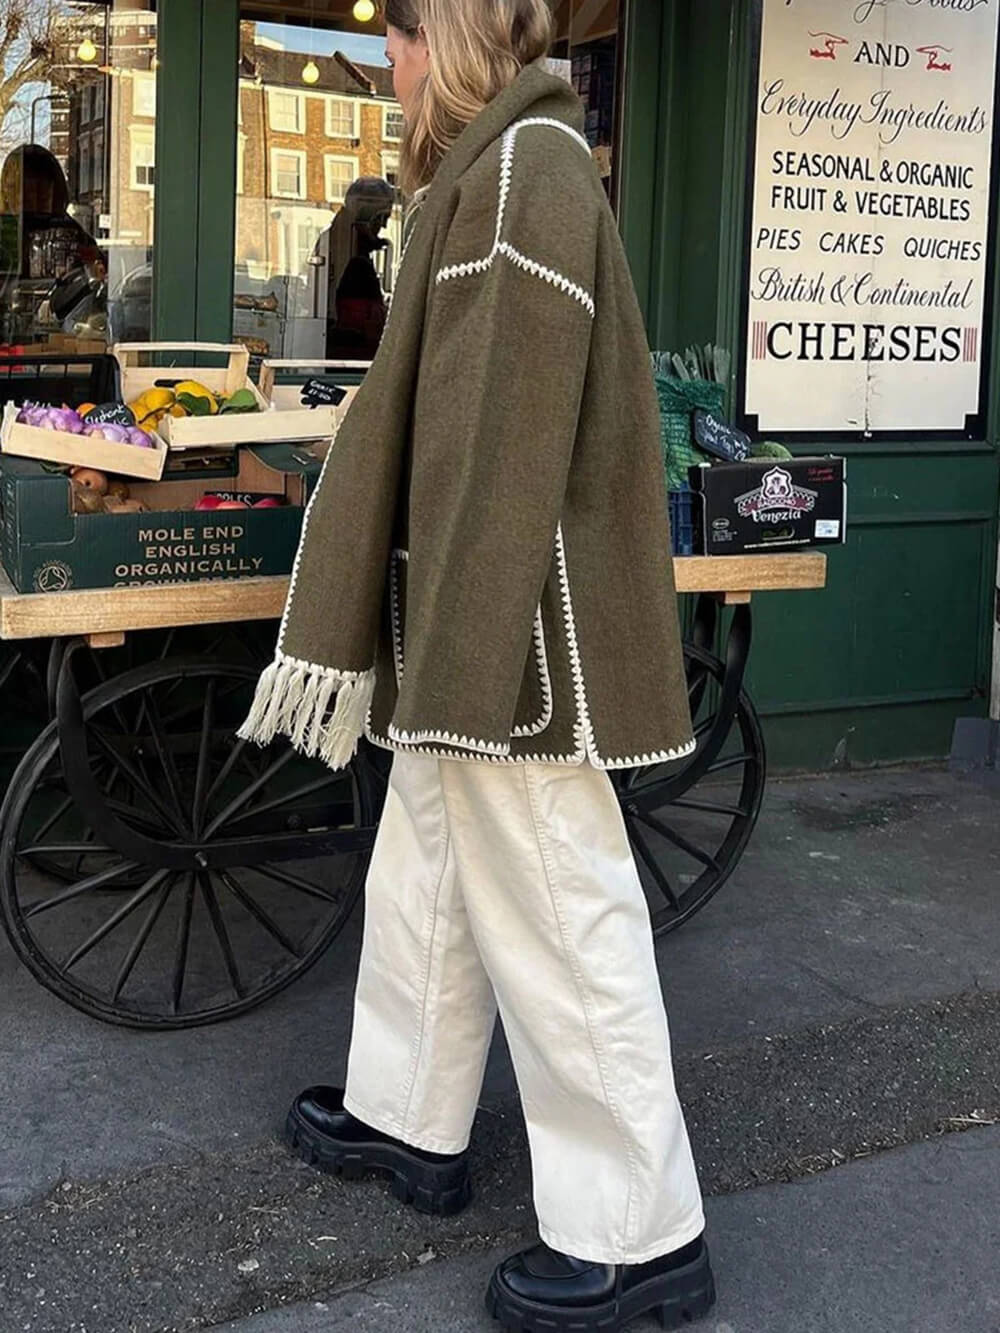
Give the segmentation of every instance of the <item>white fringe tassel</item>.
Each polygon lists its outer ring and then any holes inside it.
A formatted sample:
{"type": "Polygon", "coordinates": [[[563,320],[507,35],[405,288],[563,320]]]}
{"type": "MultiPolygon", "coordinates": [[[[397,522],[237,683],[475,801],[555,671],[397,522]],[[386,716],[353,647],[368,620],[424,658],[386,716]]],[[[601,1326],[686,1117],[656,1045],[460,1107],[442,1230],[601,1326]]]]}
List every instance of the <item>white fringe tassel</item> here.
{"type": "Polygon", "coordinates": [[[333,769],[342,769],[352,760],[365,726],[375,687],[375,671],[346,674],[331,668],[305,667],[300,663],[279,656],[265,670],[259,679],[250,713],[236,734],[242,739],[266,746],[279,734],[288,736],[294,747],[310,757],[321,758],[333,769]]]}

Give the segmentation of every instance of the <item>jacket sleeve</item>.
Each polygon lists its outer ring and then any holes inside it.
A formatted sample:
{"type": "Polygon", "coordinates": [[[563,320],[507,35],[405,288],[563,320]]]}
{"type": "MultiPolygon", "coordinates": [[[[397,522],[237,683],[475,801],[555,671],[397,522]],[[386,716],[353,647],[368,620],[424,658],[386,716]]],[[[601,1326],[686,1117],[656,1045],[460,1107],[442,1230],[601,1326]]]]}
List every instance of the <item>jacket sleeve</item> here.
{"type": "Polygon", "coordinates": [[[410,552],[406,621],[407,661],[400,704],[406,719],[408,683],[421,690],[421,714],[440,712],[452,731],[466,732],[461,689],[450,689],[447,700],[428,700],[428,681],[476,681],[475,719],[490,718],[491,736],[509,738],[531,640],[533,620],[552,563],[557,531],[565,500],[591,346],[599,205],[590,161],[575,143],[543,171],[527,142],[489,177],[480,165],[465,179],[433,273],[415,406],[409,516],[410,552]]]}

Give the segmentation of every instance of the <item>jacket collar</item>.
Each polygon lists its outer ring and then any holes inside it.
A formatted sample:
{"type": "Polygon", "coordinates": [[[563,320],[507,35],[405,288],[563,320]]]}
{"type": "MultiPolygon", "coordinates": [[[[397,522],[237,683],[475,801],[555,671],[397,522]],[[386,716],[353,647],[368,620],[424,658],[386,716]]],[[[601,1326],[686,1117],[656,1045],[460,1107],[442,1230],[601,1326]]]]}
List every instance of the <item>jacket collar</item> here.
{"type": "Polygon", "coordinates": [[[513,123],[530,115],[560,120],[582,134],[584,126],[584,109],[574,90],[562,79],[549,73],[539,61],[528,66],[465,128],[441,162],[429,187],[426,203],[430,205],[447,196],[450,189],[492,143],[496,141],[513,123]]]}

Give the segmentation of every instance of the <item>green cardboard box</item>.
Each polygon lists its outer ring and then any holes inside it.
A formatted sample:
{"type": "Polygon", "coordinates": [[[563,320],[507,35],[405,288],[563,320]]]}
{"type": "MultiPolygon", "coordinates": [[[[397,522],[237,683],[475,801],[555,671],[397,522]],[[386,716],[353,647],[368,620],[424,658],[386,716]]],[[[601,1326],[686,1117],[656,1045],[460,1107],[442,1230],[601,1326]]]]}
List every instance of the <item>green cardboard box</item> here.
{"type": "Polygon", "coordinates": [[[167,471],[159,482],[129,482],[130,495],[148,505],[149,513],[73,514],[69,478],[32,460],[0,455],[0,559],[17,591],[52,592],[78,588],[129,586],[289,574],[300,535],[305,503],[319,475],[324,444],[272,444],[244,447],[213,469],[167,471]],[[278,508],[195,511],[194,503],[208,492],[280,496],[285,502],[278,508]]]}

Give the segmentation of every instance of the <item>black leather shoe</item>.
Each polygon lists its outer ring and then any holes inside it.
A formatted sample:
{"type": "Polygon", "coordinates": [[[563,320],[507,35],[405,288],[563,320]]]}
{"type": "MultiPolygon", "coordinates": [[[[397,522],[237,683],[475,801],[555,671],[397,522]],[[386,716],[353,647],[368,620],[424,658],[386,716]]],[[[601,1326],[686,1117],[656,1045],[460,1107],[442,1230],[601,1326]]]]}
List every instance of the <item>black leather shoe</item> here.
{"type": "Polygon", "coordinates": [[[354,1180],[368,1174],[388,1175],[394,1195],[420,1212],[450,1216],[461,1211],[471,1198],[466,1154],[445,1155],[419,1150],[363,1124],[343,1108],[343,1090],[326,1087],[310,1087],[296,1098],[288,1114],[285,1129],[286,1141],[300,1158],[323,1171],[354,1180]]]}
{"type": "Polygon", "coordinates": [[[645,1314],[653,1315],[668,1330],[704,1317],[715,1302],[715,1290],[707,1247],[702,1236],[682,1248],[642,1265],[605,1265],[583,1261],[561,1254],[542,1244],[519,1253],[502,1262],[494,1272],[486,1296],[487,1311],[510,1333],[539,1333],[562,1329],[569,1333],[613,1333],[645,1314]]]}

